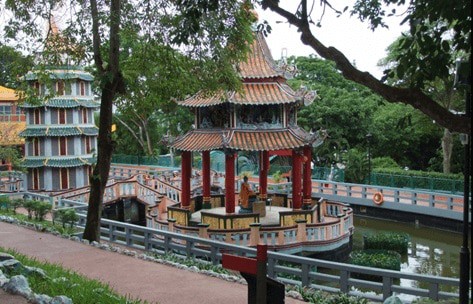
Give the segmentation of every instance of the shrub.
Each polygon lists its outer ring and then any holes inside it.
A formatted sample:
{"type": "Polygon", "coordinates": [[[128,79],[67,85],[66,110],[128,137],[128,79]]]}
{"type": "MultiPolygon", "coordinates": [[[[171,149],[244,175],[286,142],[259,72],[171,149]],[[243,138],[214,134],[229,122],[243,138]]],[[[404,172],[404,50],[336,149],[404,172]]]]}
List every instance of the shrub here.
{"type": "Polygon", "coordinates": [[[71,208],[65,208],[63,209],[58,209],[54,211],[53,216],[53,224],[55,221],[59,221],[62,223],[62,227],[65,228],[68,223],[72,229],[72,226],[73,228],[75,222],[78,221],[79,218],[75,210],[71,208]]]}
{"type": "Polygon", "coordinates": [[[24,201],[23,206],[27,211],[28,215],[28,219],[32,219],[34,210],[36,205],[37,201],[28,199],[24,201]]]}
{"type": "Polygon", "coordinates": [[[7,211],[9,210],[11,202],[10,201],[9,197],[7,196],[0,196],[0,210],[5,209],[7,211]]]}
{"type": "Polygon", "coordinates": [[[19,198],[15,199],[14,198],[11,202],[11,205],[13,213],[14,214],[16,214],[16,209],[17,209],[23,206],[24,202],[24,200],[19,198]]]}
{"type": "Polygon", "coordinates": [[[41,221],[43,221],[47,213],[51,211],[52,207],[52,205],[48,202],[36,201],[34,205],[34,212],[36,220],[41,221]]]}
{"type": "Polygon", "coordinates": [[[400,169],[400,165],[397,164],[395,160],[394,160],[390,157],[377,157],[372,159],[372,163],[373,171],[378,168],[400,169]]]}
{"type": "Polygon", "coordinates": [[[406,233],[400,233],[389,232],[385,233],[381,233],[363,236],[363,248],[366,250],[390,250],[398,252],[400,254],[407,254],[408,245],[409,241],[409,235],[406,233]]]}
{"type": "Polygon", "coordinates": [[[353,251],[350,255],[350,263],[355,265],[371,267],[386,269],[395,270],[399,271],[401,264],[401,255],[395,251],[385,250],[364,250],[362,251],[353,251]]]}

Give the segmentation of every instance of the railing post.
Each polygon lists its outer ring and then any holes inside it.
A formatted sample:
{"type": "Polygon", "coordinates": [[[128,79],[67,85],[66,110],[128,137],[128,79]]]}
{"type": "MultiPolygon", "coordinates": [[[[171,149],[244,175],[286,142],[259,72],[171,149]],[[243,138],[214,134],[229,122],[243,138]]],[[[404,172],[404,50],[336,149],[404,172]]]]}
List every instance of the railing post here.
{"type": "Polygon", "coordinates": [[[307,220],[305,219],[298,219],[297,221],[296,219],[297,227],[297,237],[296,235],[297,242],[303,242],[307,241],[307,237],[306,228],[307,220]]]}
{"type": "Polygon", "coordinates": [[[301,267],[301,285],[304,287],[309,286],[310,282],[309,281],[309,272],[310,268],[309,265],[305,264],[302,264],[301,267]]]}
{"type": "Polygon", "coordinates": [[[385,300],[392,295],[392,278],[388,276],[383,275],[383,301],[385,300]]]}
{"type": "Polygon", "coordinates": [[[210,225],[206,223],[200,223],[197,225],[199,229],[199,237],[202,238],[208,239],[209,237],[208,232],[208,228],[210,225]]]}
{"type": "Polygon", "coordinates": [[[166,221],[168,221],[168,228],[170,232],[174,232],[174,227],[176,220],[177,219],[171,218],[170,218],[166,221]]]}
{"type": "Polygon", "coordinates": [[[340,273],[340,291],[343,293],[348,293],[349,291],[348,278],[349,280],[349,272],[346,270],[341,270],[340,273]]]}
{"type": "Polygon", "coordinates": [[[125,227],[126,242],[127,246],[132,246],[131,233],[131,232],[129,228],[130,227],[125,227]]]}
{"type": "Polygon", "coordinates": [[[433,300],[438,301],[439,299],[439,287],[438,283],[431,283],[429,287],[429,298],[433,300]]]}
{"type": "Polygon", "coordinates": [[[254,223],[250,224],[250,235],[249,246],[257,246],[260,242],[260,233],[261,223],[254,223]]]}

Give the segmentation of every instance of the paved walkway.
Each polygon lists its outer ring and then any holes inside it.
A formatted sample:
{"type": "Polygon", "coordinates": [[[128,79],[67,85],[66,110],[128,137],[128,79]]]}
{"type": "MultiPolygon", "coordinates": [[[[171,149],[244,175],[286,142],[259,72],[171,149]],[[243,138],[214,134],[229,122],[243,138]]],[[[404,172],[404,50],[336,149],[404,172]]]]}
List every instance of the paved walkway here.
{"type": "MultiPolygon", "coordinates": [[[[38,232],[15,225],[0,222],[0,247],[15,249],[21,253],[39,260],[57,264],[93,279],[109,284],[117,293],[148,301],[150,303],[171,304],[188,303],[209,304],[213,303],[238,304],[247,303],[247,286],[238,283],[234,283],[192,272],[119,254],[99,249],[91,246],[54,236],[50,234],[38,232]]],[[[0,303],[11,303],[3,297],[10,296],[0,293],[0,303]]],[[[291,298],[286,298],[286,303],[304,303],[291,298]]]]}

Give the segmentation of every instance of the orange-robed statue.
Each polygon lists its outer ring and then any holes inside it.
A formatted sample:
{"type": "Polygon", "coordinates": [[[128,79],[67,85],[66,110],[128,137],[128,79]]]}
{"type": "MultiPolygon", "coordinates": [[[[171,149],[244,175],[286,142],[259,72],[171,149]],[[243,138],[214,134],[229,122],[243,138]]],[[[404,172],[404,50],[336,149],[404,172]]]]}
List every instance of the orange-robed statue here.
{"type": "Polygon", "coordinates": [[[241,207],[246,209],[251,208],[249,205],[250,199],[256,195],[252,190],[250,185],[248,182],[248,177],[246,176],[244,176],[242,186],[241,184],[240,197],[241,207]]]}

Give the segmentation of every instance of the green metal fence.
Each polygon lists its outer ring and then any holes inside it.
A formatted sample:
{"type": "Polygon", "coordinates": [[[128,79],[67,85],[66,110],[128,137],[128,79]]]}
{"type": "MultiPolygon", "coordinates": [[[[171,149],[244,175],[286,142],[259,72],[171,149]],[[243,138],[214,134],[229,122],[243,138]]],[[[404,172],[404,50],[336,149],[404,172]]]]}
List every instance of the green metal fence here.
{"type": "Polygon", "coordinates": [[[174,159],[175,165],[170,155],[152,156],[140,156],[132,155],[116,154],[112,156],[112,163],[124,164],[143,165],[154,166],[171,167],[178,166],[177,161],[174,159]]]}
{"type": "Polygon", "coordinates": [[[462,192],[464,183],[463,184],[463,180],[453,179],[448,179],[425,177],[402,175],[391,174],[383,173],[371,173],[371,185],[387,186],[392,187],[401,188],[424,189],[434,191],[445,191],[455,193],[462,192]]]}

